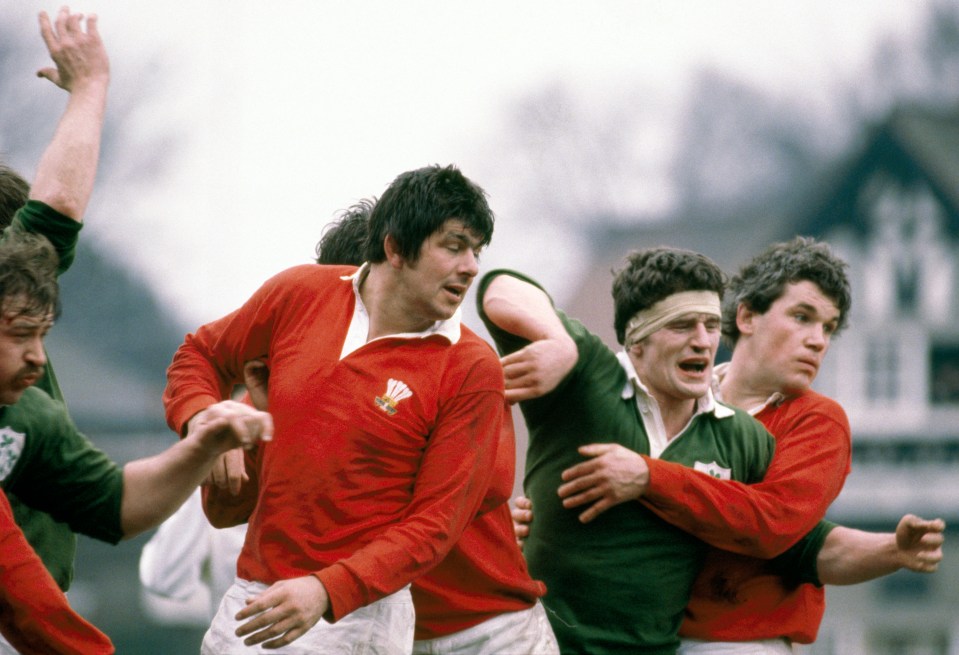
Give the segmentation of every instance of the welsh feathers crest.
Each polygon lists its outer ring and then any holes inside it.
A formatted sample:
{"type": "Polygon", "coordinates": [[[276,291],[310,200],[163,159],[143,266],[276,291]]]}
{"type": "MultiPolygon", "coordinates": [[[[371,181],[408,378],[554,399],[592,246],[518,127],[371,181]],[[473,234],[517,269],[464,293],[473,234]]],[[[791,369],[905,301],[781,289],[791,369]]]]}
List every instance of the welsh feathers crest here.
{"type": "Polygon", "coordinates": [[[397,411],[396,407],[399,402],[411,396],[412,392],[405,383],[399,380],[389,379],[387,385],[385,395],[375,398],[375,402],[378,407],[390,415],[394,415],[397,411]]]}

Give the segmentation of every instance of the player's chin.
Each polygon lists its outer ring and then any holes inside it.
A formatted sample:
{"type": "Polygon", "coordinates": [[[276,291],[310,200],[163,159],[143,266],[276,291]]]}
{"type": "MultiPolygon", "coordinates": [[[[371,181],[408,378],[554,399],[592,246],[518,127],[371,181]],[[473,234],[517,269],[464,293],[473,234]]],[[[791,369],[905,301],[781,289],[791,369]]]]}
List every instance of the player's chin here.
{"type": "Polygon", "coordinates": [[[438,320],[448,320],[453,316],[462,304],[462,298],[453,297],[451,293],[448,298],[446,298],[441,302],[437,303],[434,307],[438,320]]]}
{"type": "Polygon", "coordinates": [[[4,406],[13,405],[17,403],[23,395],[25,388],[21,388],[19,389],[6,389],[0,392],[0,406],[4,406]]]}
{"type": "Polygon", "coordinates": [[[816,376],[815,373],[811,373],[803,371],[790,376],[783,384],[783,392],[788,395],[794,395],[803,393],[807,391],[811,388],[816,376]]]}
{"type": "Polygon", "coordinates": [[[710,387],[709,381],[702,380],[693,382],[687,381],[682,386],[686,396],[691,399],[697,399],[706,395],[710,387]]]}

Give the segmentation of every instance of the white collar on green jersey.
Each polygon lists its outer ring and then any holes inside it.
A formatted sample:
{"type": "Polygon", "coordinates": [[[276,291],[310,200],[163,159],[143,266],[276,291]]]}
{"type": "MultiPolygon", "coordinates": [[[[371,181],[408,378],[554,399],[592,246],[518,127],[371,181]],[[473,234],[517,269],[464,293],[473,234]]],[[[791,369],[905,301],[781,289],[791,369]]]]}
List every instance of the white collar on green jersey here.
{"type": "MultiPolygon", "coordinates": [[[[649,394],[648,390],[640,379],[627,352],[624,350],[617,353],[617,358],[627,377],[627,381],[622,392],[622,398],[627,399],[635,397],[642,398],[644,403],[656,402],[654,398],[649,394]]],[[[734,410],[723,404],[716,402],[713,389],[709,389],[703,396],[697,399],[697,405],[696,414],[703,413],[713,413],[716,418],[724,418],[734,415],[734,410]]]]}

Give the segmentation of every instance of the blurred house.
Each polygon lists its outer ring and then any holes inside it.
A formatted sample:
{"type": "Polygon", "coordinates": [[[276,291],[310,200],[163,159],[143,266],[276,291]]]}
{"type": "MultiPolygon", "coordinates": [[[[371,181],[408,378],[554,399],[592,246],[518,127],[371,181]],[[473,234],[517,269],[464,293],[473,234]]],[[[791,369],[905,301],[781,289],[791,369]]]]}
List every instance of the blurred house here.
{"type": "MultiPolygon", "coordinates": [[[[732,218],[688,219],[619,228],[606,227],[593,234],[594,260],[573,299],[565,304],[569,314],[583,320],[612,346],[618,348],[612,328],[611,270],[619,267],[628,250],[666,244],[705,253],[730,272],[772,242],[803,234],[825,239],[849,264],[854,297],[850,328],[834,341],[815,388],[839,401],[847,410],[853,430],[853,471],[828,517],[854,527],[891,531],[904,513],[938,516],[959,526],[959,307],[955,301],[959,292],[959,113],[943,114],[906,106],[895,111],[869,133],[859,149],[828,176],[800,211],[746,212],[732,218]]],[[[901,573],[861,586],[830,589],[827,616],[817,644],[807,652],[844,654],[959,653],[959,566],[955,562],[959,549],[947,543],[946,563],[935,576],[901,573]]]]}

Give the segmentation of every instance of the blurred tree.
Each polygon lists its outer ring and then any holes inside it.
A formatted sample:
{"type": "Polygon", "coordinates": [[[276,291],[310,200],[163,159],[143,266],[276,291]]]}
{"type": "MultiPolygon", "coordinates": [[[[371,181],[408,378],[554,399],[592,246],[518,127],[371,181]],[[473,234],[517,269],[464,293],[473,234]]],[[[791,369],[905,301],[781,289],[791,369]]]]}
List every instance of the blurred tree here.
{"type": "Polygon", "coordinates": [[[622,89],[600,102],[589,104],[567,84],[553,83],[517,102],[507,116],[506,142],[497,155],[498,166],[522,195],[521,205],[525,216],[533,215],[549,222],[577,226],[586,218],[592,223],[615,222],[636,217],[637,210],[653,212],[668,204],[668,191],[661,175],[663,134],[655,95],[644,89],[632,88],[622,89]]]}
{"type": "Polygon", "coordinates": [[[827,103],[816,102],[802,86],[781,97],[715,68],[704,68],[696,73],[678,112],[654,92],[627,84],[613,89],[602,103],[587,107],[571,87],[555,83],[522,99],[509,115],[508,142],[502,149],[506,156],[497,159],[517,187],[523,188],[524,208],[573,229],[680,215],[688,219],[720,219],[742,211],[764,216],[788,213],[807,198],[827,168],[897,104],[912,103],[953,108],[959,98],[959,3],[949,0],[929,0],[918,34],[884,37],[875,46],[867,70],[849,79],[838,77],[828,81],[827,103]]]}
{"type": "Polygon", "coordinates": [[[788,204],[808,190],[803,182],[809,179],[828,153],[820,139],[826,129],[821,118],[794,99],[778,99],[755,87],[736,80],[716,69],[704,69],[696,76],[679,121],[678,144],[671,171],[678,190],[677,212],[688,218],[722,219],[748,206],[754,211],[781,212],[788,204]]]}
{"type": "Polygon", "coordinates": [[[850,119],[860,124],[867,124],[879,120],[897,104],[920,104],[935,109],[954,109],[959,98],[959,4],[948,0],[930,0],[917,35],[886,36],[875,47],[867,73],[853,83],[846,85],[846,102],[850,119]]]}
{"type": "Polygon", "coordinates": [[[0,105],[0,155],[25,176],[29,176],[42,150],[44,137],[49,141],[60,106],[51,106],[42,99],[41,94],[29,92],[51,83],[35,78],[35,71],[40,67],[37,63],[36,47],[44,48],[39,36],[39,29],[31,35],[16,29],[6,21],[0,22],[0,91],[4,100],[0,105]]]}
{"type": "Polygon", "coordinates": [[[824,108],[816,109],[800,88],[788,98],[775,98],[763,90],[738,81],[718,70],[701,70],[693,85],[682,115],[677,151],[672,170],[679,197],[678,211],[688,218],[722,218],[745,210],[760,216],[788,212],[806,199],[834,160],[847,154],[852,145],[899,104],[920,104],[930,108],[955,110],[959,96],[959,4],[943,0],[930,1],[918,33],[884,37],[875,45],[866,73],[849,80],[835,79],[830,85],[835,91],[835,114],[824,108]]]}

